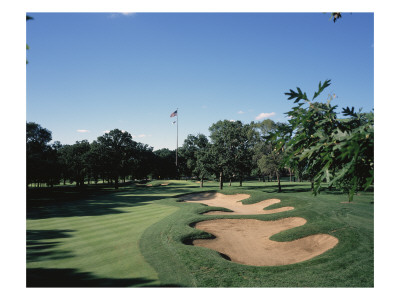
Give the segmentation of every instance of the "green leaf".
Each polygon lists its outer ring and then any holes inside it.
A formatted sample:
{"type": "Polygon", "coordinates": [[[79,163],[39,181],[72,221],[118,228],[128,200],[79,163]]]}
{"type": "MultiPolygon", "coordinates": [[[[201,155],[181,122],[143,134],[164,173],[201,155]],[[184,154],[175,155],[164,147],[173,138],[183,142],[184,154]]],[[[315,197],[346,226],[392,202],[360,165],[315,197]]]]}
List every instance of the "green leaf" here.
{"type": "Polygon", "coordinates": [[[322,93],[323,90],[330,85],[330,81],[332,80],[326,80],[322,86],[321,85],[321,81],[319,84],[318,88],[318,92],[315,92],[314,95],[313,99],[311,100],[313,100],[322,93]]]}

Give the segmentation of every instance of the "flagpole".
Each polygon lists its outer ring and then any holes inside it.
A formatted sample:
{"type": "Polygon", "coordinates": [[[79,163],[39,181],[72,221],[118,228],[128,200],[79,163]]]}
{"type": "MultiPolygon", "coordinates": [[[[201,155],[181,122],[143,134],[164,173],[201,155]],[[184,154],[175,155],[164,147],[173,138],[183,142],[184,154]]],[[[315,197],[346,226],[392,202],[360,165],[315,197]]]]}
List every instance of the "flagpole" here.
{"type": "Polygon", "coordinates": [[[178,114],[179,116],[178,111],[178,107],[177,109],[177,123],[176,121],[177,125],[177,139],[176,154],[176,166],[178,166],[178,114]]]}

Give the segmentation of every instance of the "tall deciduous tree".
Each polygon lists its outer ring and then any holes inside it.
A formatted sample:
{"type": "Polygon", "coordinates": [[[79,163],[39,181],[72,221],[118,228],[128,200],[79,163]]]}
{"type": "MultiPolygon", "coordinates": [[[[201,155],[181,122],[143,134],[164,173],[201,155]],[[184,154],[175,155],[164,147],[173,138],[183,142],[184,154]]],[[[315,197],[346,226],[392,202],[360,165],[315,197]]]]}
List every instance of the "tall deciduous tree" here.
{"type": "Polygon", "coordinates": [[[101,150],[108,161],[110,166],[112,175],[114,179],[115,189],[118,189],[119,177],[124,174],[124,171],[130,163],[134,157],[136,142],[132,141],[132,136],[128,132],[119,130],[120,129],[115,129],[97,138],[97,142],[100,144],[101,150]]]}
{"type": "Polygon", "coordinates": [[[204,179],[207,175],[209,175],[212,168],[211,158],[210,153],[210,146],[209,142],[207,138],[204,134],[199,134],[196,136],[190,134],[185,140],[182,147],[182,152],[185,165],[188,175],[192,176],[196,176],[200,181],[200,187],[203,187],[204,179]]]}
{"type": "Polygon", "coordinates": [[[211,141],[212,145],[210,149],[210,153],[213,157],[214,163],[214,170],[219,175],[220,185],[220,189],[222,189],[224,177],[228,177],[238,176],[241,184],[244,176],[245,175],[251,172],[252,154],[252,149],[253,141],[251,138],[252,134],[250,125],[243,125],[241,121],[231,121],[226,120],[216,122],[209,128],[211,141]]]}
{"type": "Polygon", "coordinates": [[[89,168],[89,155],[91,148],[89,143],[86,139],[81,141],[77,141],[74,145],[65,145],[60,149],[60,153],[64,164],[64,170],[65,174],[70,180],[75,182],[77,187],[81,187],[84,186],[84,180],[88,174],[89,168]]]}

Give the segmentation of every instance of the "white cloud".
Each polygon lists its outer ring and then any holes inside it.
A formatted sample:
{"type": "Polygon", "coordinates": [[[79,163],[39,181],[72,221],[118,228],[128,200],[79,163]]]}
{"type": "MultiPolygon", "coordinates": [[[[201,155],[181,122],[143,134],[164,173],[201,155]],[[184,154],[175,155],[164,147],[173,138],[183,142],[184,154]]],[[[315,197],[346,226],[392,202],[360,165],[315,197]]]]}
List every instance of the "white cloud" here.
{"type": "Polygon", "coordinates": [[[126,16],[126,17],[135,15],[135,13],[131,12],[122,12],[120,13],[112,13],[107,17],[110,18],[115,18],[121,16],[126,16]]]}
{"type": "Polygon", "coordinates": [[[236,122],[236,120],[231,120],[233,119],[229,120],[231,122],[236,122]]]}
{"type": "Polygon", "coordinates": [[[245,112],[244,113],[241,109],[239,112],[238,110],[238,114],[244,114],[245,112]]]}
{"type": "Polygon", "coordinates": [[[103,131],[103,133],[109,133],[110,131],[111,130],[107,130],[103,131]]]}
{"type": "Polygon", "coordinates": [[[75,130],[80,133],[85,133],[89,132],[89,130],[83,129],[77,129],[79,130],[75,130]]]}
{"type": "Polygon", "coordinates": [[[257,116],[255,118],[256,120],[260,120],[271,117],[277,114],[274,112],[270,112],[272,113],[261,113],[257,116]]]}
{"type": "Polygon", "coordinates": [[[139,137],[137,138],[143,138],[147,136],[145,134],[141,134],[137,136],[139,137]]]}

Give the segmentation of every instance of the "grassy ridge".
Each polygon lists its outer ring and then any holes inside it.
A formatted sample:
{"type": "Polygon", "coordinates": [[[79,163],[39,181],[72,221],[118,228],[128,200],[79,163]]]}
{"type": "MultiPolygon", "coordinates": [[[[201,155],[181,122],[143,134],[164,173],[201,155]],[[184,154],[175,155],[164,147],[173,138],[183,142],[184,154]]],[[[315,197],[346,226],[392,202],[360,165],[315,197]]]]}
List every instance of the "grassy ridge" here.
{"type": "Polygon", "coordinates": [[[312,196],[309,191],[309,185],[298,183],[286,184],[286,192],[277,194],[274,187],[254,182],[245,184],[243,188],[227,187],[222,191],[227,194],[240,193],[248,193],[252,196],[245,202],[252,203],[271,198],[280,198],[282,202],[269,207],[269,209],[285,206],[294,206],[295,210],[270,215],[244,216],[208,216],[198,214],[209,209],[201,204],[185,203],[178,203],[176,197],[159,201],[168,205],[181,207],[178,211],[148,228],[143,234],[140,245],[145,257],[156,270],[162,283],[167,285],[211,287],[373,287],[373,214],[373,193],[366,193],[356,197],[353,203],[340,203],[347,200],[346,196],[328,191],[316,197],[312,196]],[[271,238],[276,241],[289,241],[313,234],[326,233],[339,238],[339,244],[327,252],[308,261],[287,266],[267,267],[253,267],[230,262],[213,250],[190,246],[190,240],[203,237],[210,237],[210,235],[195,229],[190,225],[203,220],[221,218],[252,218],[262,220],[273,220],[286,217],[304,217],[308,222],[303,226],[282,232],[271,238]]]}

